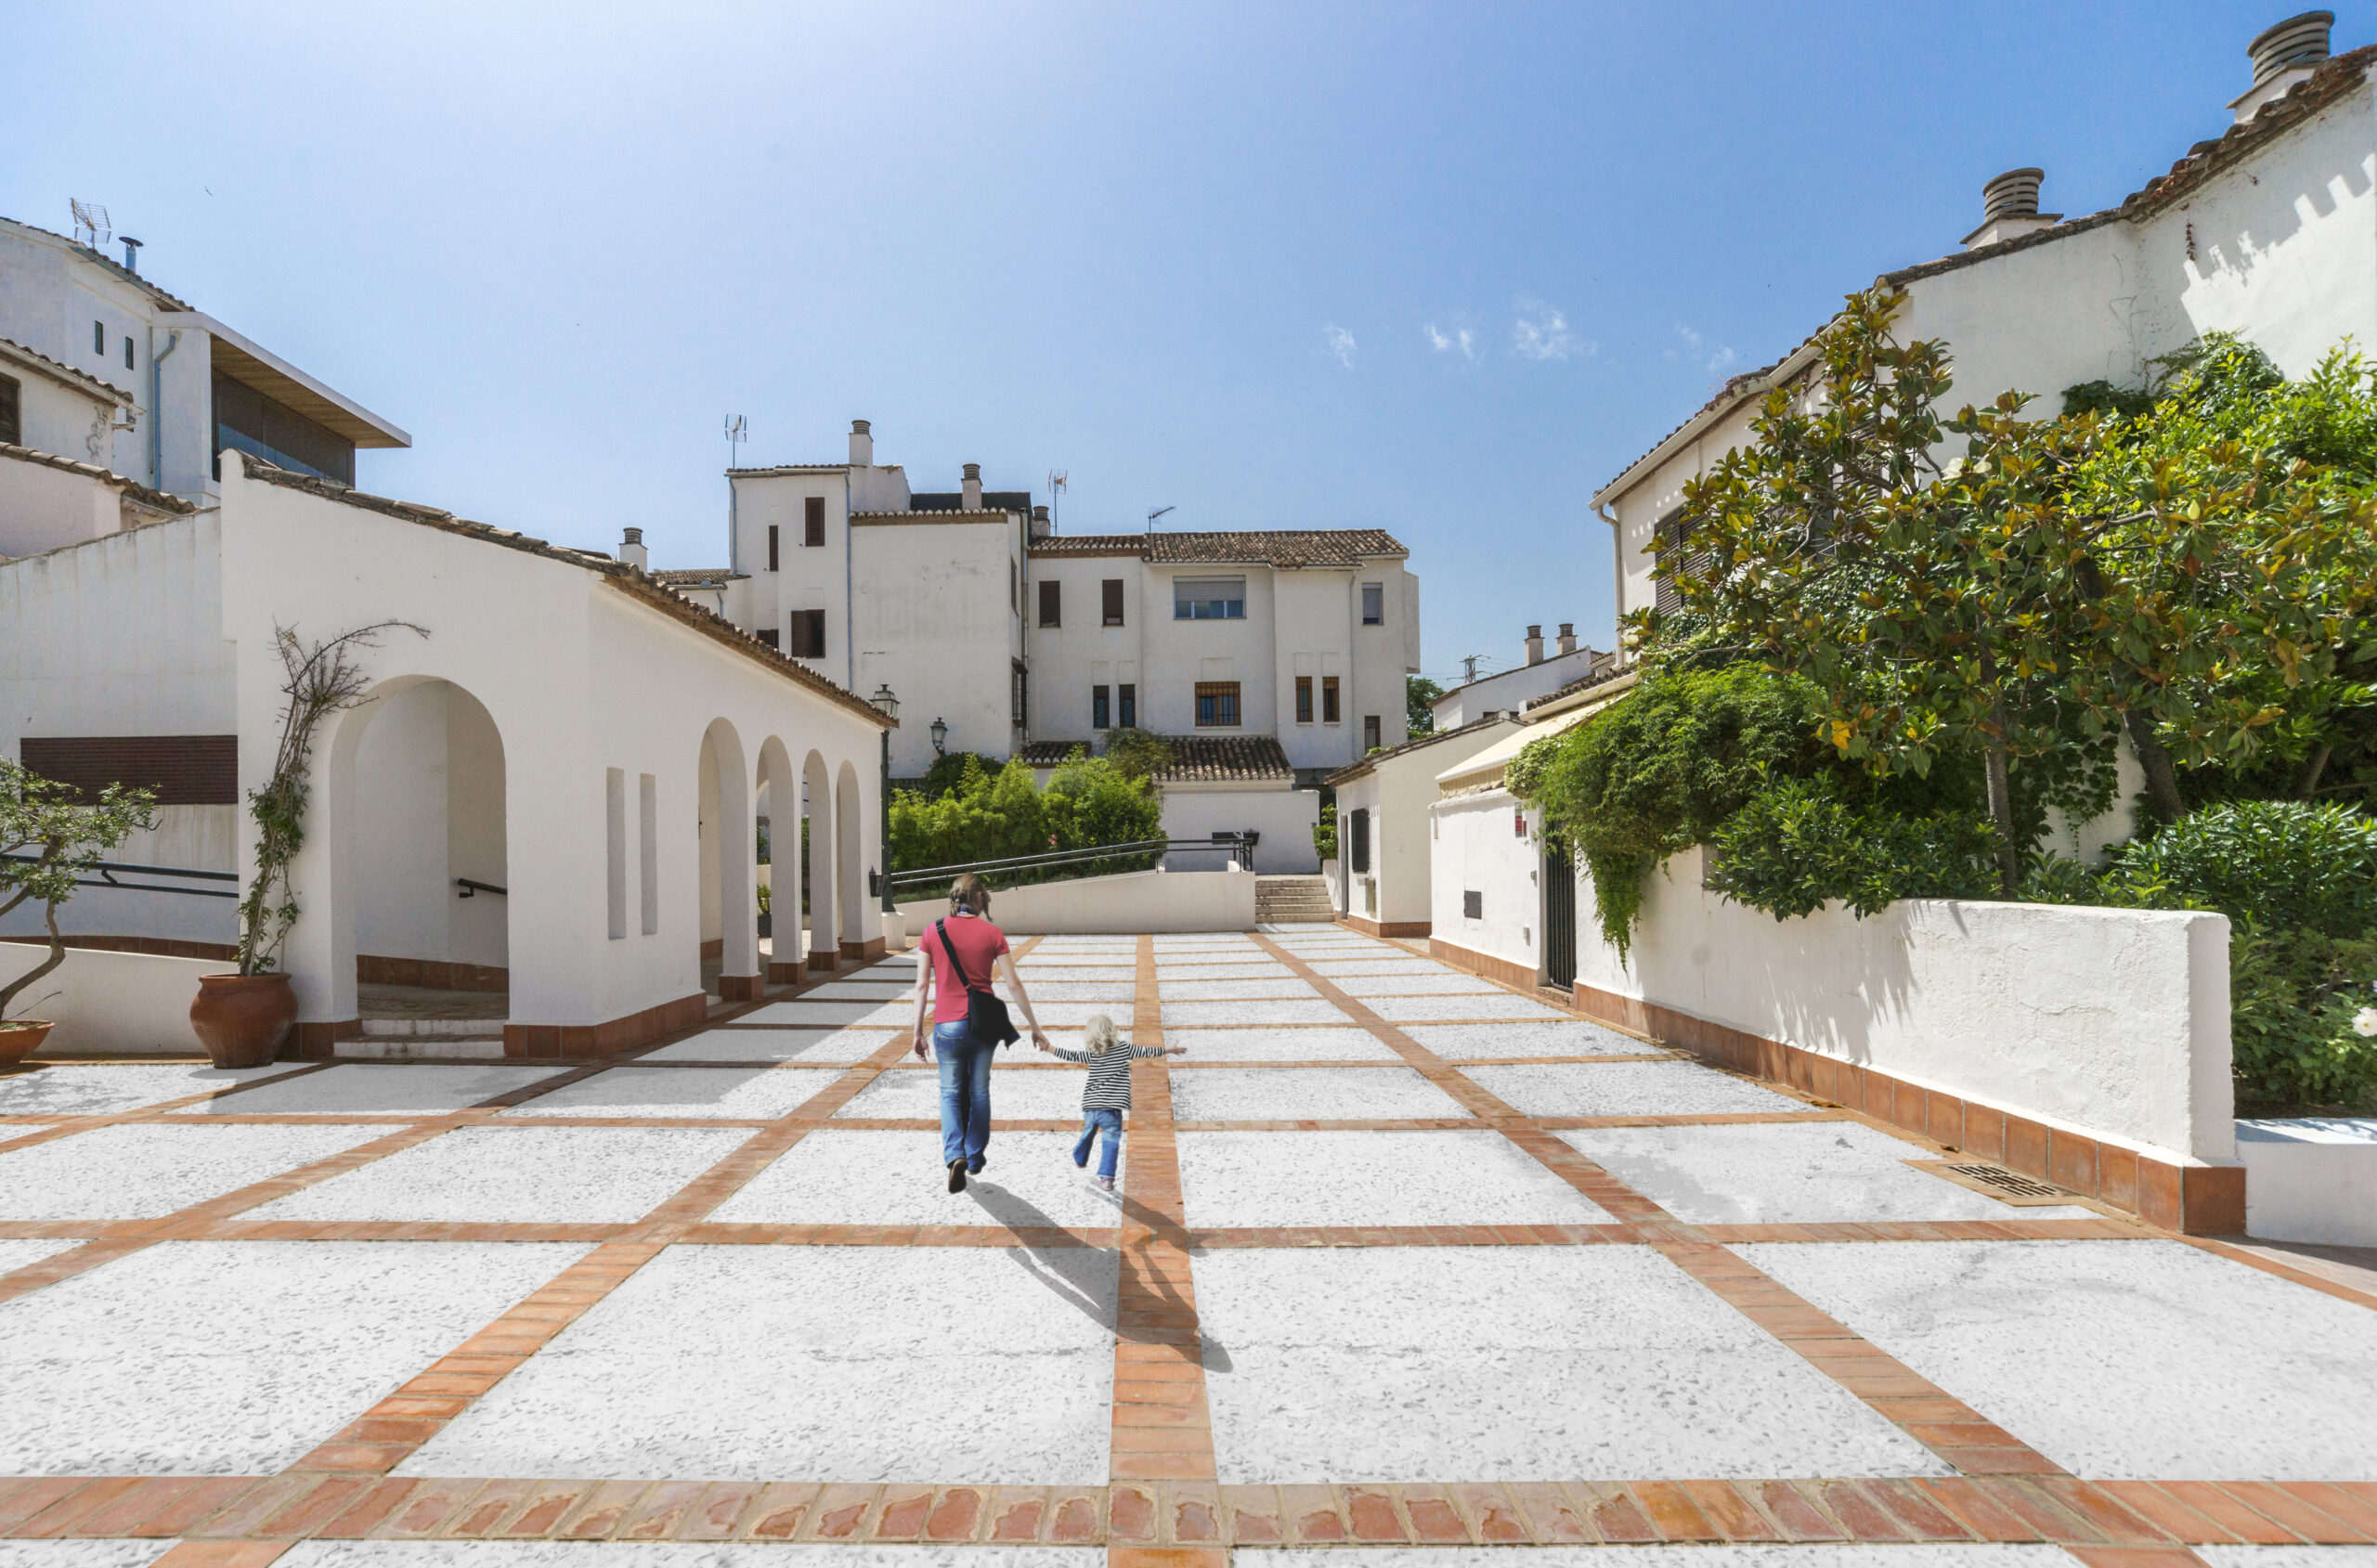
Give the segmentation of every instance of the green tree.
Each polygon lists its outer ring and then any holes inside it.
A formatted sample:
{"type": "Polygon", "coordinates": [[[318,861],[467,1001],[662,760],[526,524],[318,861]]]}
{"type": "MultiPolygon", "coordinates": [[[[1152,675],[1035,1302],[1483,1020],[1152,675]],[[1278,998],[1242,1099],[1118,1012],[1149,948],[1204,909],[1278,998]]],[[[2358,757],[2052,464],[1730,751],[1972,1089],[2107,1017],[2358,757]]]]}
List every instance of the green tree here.
{"type": "Polygon", "coordinates": [[[1444,695],[1444,688],[1437,682],[1424,676],[1407,675],[1407,732],[1412,737],[1434,733],[1435,720],[1432,706],[1434,702],[1444,695]]]}
{"type": "Polygon", "coordinates": [[[1104,756],[1127,777],[1152,780],[1173,767],[1175,754],[1170,743],[1159,735],[1138,728],[1117,728],[1107,738],[1104,756]]]}
{"type": "MultiPolygon", "coordinates": [[[[1161,838],[1162,804],[1150,779],[1130,776],[1108,758],[1095,758],[1077,747],[1067,761],[1055,770],[1045,791],[1036,785],[1033,768],[1018,758],[990,773],[968,757],[955,784],[938,797],[905,790],[895,793],[890,809],[890,862],[894,872],[1017,858],[1056,850],[1081,849],[1161,838]]],[[[1041,872],[1029,869],[994,875],[994,881],[1007,885],[1145,868],[1153,857],[1142,854],[1075,862],[1041,872]]],[[[924,896],[930,889],[910,887],[903,896],[924,896]]]]}
{"type": "Polygon", "coordinates": [[[67,952],[58,926],[58,908],[72,897],[78,880],[134,832],[155,828],[154,797],[149,791],[110,784],[88,803],[74,789],[32,772],[14,762],[0,758],[0,917],[29,902],[41,905],[49,940],[49,956],[26,973],[0,985],[0,1019],[17,996],[62,965],[67,952]]]}

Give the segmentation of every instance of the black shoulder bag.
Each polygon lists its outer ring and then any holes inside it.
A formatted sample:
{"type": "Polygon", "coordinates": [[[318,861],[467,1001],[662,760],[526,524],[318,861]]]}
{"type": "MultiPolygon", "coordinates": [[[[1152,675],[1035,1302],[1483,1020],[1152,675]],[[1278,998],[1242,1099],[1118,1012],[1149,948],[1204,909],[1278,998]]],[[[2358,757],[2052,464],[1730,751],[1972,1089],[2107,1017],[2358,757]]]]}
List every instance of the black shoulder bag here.
{"type": "Polygon", "coordinates": [[[952,965],[967,992],[968,1002],[966,1019],[969,1032],[979,1041],[997,1046],[1010,1044],[1020,1037],[1010,1022],[1007,1004],[991,991],[989,975],[979,986],[968,976],[945,930],[945,920],[937,920],[934,925],[952,965]]]}

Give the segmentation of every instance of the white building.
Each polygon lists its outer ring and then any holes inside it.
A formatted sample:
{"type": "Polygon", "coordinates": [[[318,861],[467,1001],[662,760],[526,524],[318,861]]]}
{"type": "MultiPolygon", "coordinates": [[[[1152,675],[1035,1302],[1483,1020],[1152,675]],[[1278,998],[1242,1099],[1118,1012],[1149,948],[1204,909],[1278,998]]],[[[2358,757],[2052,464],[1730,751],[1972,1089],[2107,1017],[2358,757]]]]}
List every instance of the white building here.
{"type": "MultiPolygon", "coordinates": [[[[2043,419],[2059,413],[2064,389],[2094,381],[2142,385],[2150,362],[2218,330],[2257,343],[2290,378],[2303,376],[2345,339],[2377,349],[2377,46],[2328,58],[2329,14],[2316,11],[2270,28],[2251,44],[2252,84],[2222,112],[2210,104],[2186,118],[2226,119],[2171,168],[2112,208],[2071,221],[2038,212],[2039,169],[2015,170],[1988,182],[1981,223],[1953,253],[1881,276],[1905,298],[1895,330],[1903,339],[1945,339],[1955,361],[1951,404],[1986,404],[2009,387],[2036,395],[2029,411],[2043,419]]],[[[1816,349],[1806,343],[1774,365],[1741,376],[1597,493],[1593,503],[1615,531],[1619,616],[1658,603],[1650,551],[1655,532],[1679,511],[1683,486],[1747,440],[1760,401],[1775,386],[1805,386],[1821,367],[1816,349]]]]}
{"type": "Polygon", "coordinates": [[[21,446],[97,466],[156,490],[202,503],[219,491],[219,454],[227,448],[251,452],[287,469],[354,484],[357,448],[409,447],[407,433],[139,275],[133,267],[138,242],[126,240],[123,264],[84,243],[19,222],[0,217],[0,445],[21,446]]]}
{"type": "MultiPolygon", "coordinates": [[[[301,913],[283,956],[299,997],[302,1043],[316,1053],[359,1030],[358,982],[393,978],[507,992],[506,1055],[580,1055],[643,1043],[704,1018],[706,965],[726,998],[756,996],[765,978],[789,978],[799,958],[792,929],[776,933],[784,961],[765,969],[756,930],[756,823],[773,822],[778,888],[799,883],[797,815],[808,811],[812,964],[880,952],[880,712],[630,565],[290,472],[235,452],[226,458],[213,507],[162,504],[155,520],[33,552],[8,530],[6,499],[27,474],[79,482],[100,511],[125,482],[97,472],[16,460],[1,465],[0,563],[0,748],[40,773],[85,787],[121,781],[159,790],[161,826],[114,852],[124,862],[245,877],[253,862],[254,825],[240,803],[269,778],[282,726],[280,628],[309,641],[397,621],[357,658],[371,681],[367,701],[327,720],[314,746],[307,841],[291,875],[301,913]]],[[[230,900],[86,887],[63,911],[71,933],[97,944],[221,956],[239,935],[230,900]]],[[[38,911],[19,909],[0,930],[19,937],[39,929],[38,911]]],[[[212,881],[150,874],[123,881],[210,888],[212,881]]]]}
{"type": "Polygon", "coordinates": [[[1436,829],[1432,816],[1440,771],[1460,765],[1520,727],[1514,713],[1496,710],[1466,725],[1410,739],[1400,746],[1362,758],[1326,780],[1335,790],[1338,854],[1333,902],[1348,925],[1370,935],[1393,938],[1426,937],[1432,930],[1432,856],[1436,829]]]}
{"type": "Polygon", "coordinates": [[[1560,623],[1555,649],[1547,656],[1540,624],[1528,625],[1524,641],[1524,661],[1516,667],[1465,681],[1447,691],[1430,705],[1434,727],[1438,732],[1461,728],[1498,712],[1515,712],[1529,703],[1615,664],[1617,655],[1579,644],[1571,623],[1560,623]]]}

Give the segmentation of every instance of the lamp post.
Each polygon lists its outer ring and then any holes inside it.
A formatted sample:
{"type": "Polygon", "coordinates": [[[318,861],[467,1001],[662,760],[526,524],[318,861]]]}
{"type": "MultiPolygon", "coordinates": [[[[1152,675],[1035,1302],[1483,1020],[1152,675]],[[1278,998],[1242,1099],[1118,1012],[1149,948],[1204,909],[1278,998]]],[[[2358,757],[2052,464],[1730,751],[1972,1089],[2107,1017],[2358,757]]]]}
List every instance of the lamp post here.
{"type": "MultiPolygon", "coordinates": [[[[880,789],[880,837],[879,851],[882,861],[879,881],[882,912],[887,914],[896,914],[890,868],[890,731],[887,728],[881,732],[880,789]]],[[[868,700],[889,718],[896,719],[898,700],[887,682],[879,682],[877,690],[868,700]]]]}
{"type": "Polygon", "coordinates": [[[948,727],[943,719],[937,718],[929,729],[929,736],[937,756],[945,755],[945,742],[948,731],[948,727]]]}

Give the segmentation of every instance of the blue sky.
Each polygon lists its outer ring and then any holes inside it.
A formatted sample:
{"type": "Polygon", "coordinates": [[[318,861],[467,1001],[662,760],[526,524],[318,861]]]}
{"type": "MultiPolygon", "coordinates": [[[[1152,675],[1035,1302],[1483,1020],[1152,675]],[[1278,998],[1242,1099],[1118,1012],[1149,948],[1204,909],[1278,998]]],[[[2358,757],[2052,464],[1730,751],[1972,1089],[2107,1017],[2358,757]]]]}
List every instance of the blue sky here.
{"type": "MultiPolygon", "coordinates": [[[[992,487],[1043,489],[1050,468],[1070,470],[1064,531],[1131,529],[1162,504],[1167,527],[1384,526],[1407,542],[1422,580],[1424,667],[1441,677],[1472,653],[1514,661],[1525,623],[1572,620],[1599,646],[1611,634],[1611,539],[1589,496],[1733,374],[1774,358],[1877,272],[1948,253],[1979,220],[1981,182],[2008,166],[2044,165],[2043,206],[2075,216],[2113,203],[2228,122],[2224,103],[2247,86],[2246,40],[2290,9],[2280,4],[1717,5],[504,5],[113,6],[56,0],[14,11],[0,75],[0,214],[65,230],[71,196],[105,202],[157,281],[412,432],[412,451],[362,455],[362,485],[560,541],[609,550],[625,524],[644,526],[657,565],[723,560],[722,415],[749,417],[748,461],[838,460],[853,416],[919,488],[955,488],[960,463],[979,460],[992,487]]],[[[2372,4],[2337,6],[2339,51],[2377,37],[2372,4]]]]}

